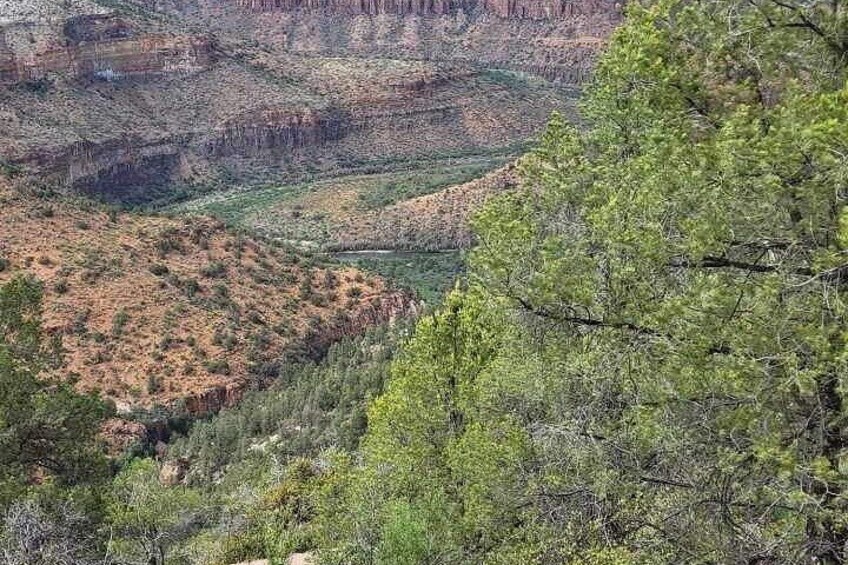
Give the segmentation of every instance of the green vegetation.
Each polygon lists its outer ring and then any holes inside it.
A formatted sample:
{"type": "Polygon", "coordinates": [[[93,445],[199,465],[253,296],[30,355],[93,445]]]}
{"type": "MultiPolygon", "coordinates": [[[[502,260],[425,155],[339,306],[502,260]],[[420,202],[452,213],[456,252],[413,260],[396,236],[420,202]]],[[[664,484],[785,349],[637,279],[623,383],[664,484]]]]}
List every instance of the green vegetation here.
{"type": "MultiPolygon", "coordinates": [[[[556,117],[540,145],[523,163],[524,191],[495,199],[475,221],[481,244],[472,254],[469,288],[454,292],[436,314],[425,316],[393,365],[387,391],[369,406],[367,433],[354,456],[336,453],[294,463],[278,484],[287,518],[278,522],[284,552],[310,546],[324,563],[509,563],[844,562],[848,538],[845,454],[845,250],[848,246],[844,185],[848,175],[845,22],[830,4],[721,1],[708,3],[662,2],[631,6],[628,23],[615,37],[584,103],[585,131],[577,131],[556,117]]],[[[283,557],[266,545],[264,555],[283,557]]]]}
{"type": "Polygon", "coordinates": [[[293,184],[275,184],[261,187],[243,186],[226,191],[217,191],[165,208],[170,212],[214,215],[234,227],[252,230],[271,237],[280,238],[302,245],[321,247],[332,243],[330,229],[336,215],[361,213],[384,207],[402,200],[432,193],[447,187],[473,180],[515,158],[527,145],[467,153],[458,152],[430,156],[416,160],[375,163],[361,171],[293,184]],[[338,194],[353,190],[357,194],[353,200],[339,199],[338,194]],[[319,201],[316,196],[327,197],[319,201]]]}
{"type": "Polygon", "coordinates": [[[197,491],[178,486],[163,488],[159,481],[157,466],[152,460],[137,460],[126,467],[115,479],[111,489],[107,508],[109,523],[115,535],[109,546],[110,554],[114,555],[117,562],[141,562],[153,565],[164,565],[173,547],[200,527],[203,508],[201,494],[197,491]]]}
{"type": "MultiPolygon", "coordinates": [[[[522,163],[523,189],[493,199],[474,221],[480,244],[470,255],[470,280],[450,293],[437,311],[422,316],[408,341],[400,330],[338,345],[321,364],[282,367],[280,384],[203,423],[172,445],[169,460],[189,463],[185,486],[161,487],[150,462],[137,462],[124,469],[107,492],[104,521],[120,538],[107,545],[147,563],[226,563],[264,556],[280,563],[293,551],[312,550],[321,564],[520,563],[600,565],[686,563],[844,563],[848,557],[847,325],[848,184],[848,24],[841,3],[663,0],[630,4],[627,23],[614,36],[584,102],[582,131],[555,116],[540,144],[522,163]]],[[[0,374],[13,374],[21,364],[2,360],[18,351],[42,351],[38,343],[8,328],[30,327],[11,315],[0,355],[0,374]]],[[[38,287],[18,280],[1,312],[37,304],[38,287]]],[[[27,466],[2,461],[7,492],[26,488],[27,466]]],[[[8,510],[4,540],[11,539],[19,513],[39,516],[36,506],[8,510]]],[[[48,522],[72,544],[73,513],[48,522]]]]}
{"type": "Polygon", "coordinates": [[[60,349],[58,343],[45,343],[42,334],[40,315],[42,286],[33,279],[17,277],[0,288],[0,418],[3,432],[0,436],[0,506],[26,492],[30,486],[27,480],[34,473],[48,477],[60,485],[74,486],[103,475],[106,460],[99,455],[94,439],[98,424],[108,413],[107,407],[95,397],[76,395],[69,383],[43,377],[43,372],[56,365],[60,349]]]}
{"type": "Polygon", "coordinates": [[[440,303],[444,295],[465,272],[465,264],[462,252],[421,253],[403,252],[379,253],[358,252],[333,254],[336,260],[354,265],[360,269],[376,273],[402,287],[412,290],[429,305],[436,305],[440,303]]]}
{"type": "Polygon", "coordinates": [[[184,457],[192,462],[188,480],[203,484],[233,466],[249,466],[269,462],[272,456],[288,457],[317,454],[327,448],[338,447],[353,451],[365,429],[365,410],[367,402],[382,392],[383,383],[399,338],[404,334],[402,329],[376,328],[360,339],[342,341],[332,346],[322,363],[282,364],[279,376],[271,389],[250,394],[235,407],[224,411],[211,420],[198,422],[189,435],[174,442],[169,453],[172,458],[184,457]]]}
{"type": "Polygon", "coordinates": [[[361,200],[369,209],[378,209],[407,199],[429,194],[448,187],[465,183],[480,177],[492,170],[492,163],[471,163],[469,164],[443,168],[418,170],[378,178],[374,188],[359,195],[361,200]]]}
{"type": "Polygon", "coordinates": [[[322,563],[505,563],[844,562],[846,545],[845,344],[846,155],[848,150],[845,26],[838,4],[722,1],[706,3],[664,1],[631,7],[628,24],[614,37],[583,107],[588,129],[580,132],[555,118],[538,149],[523,162],[526,191],[496,199],[475,221],[481,244],[472,255],[472,283],[466,291],[454,293],[438,313],[424,318],[393,368],[387,393],[372,403],[359,463],[326,471],[335,485],[312,522],[322,563]]]}
{"type": "MultiPolygon", "coordinates": [[[[70,383],[47,378],[45,370],[56,365],[57,344],[43,343],[40,325],[41,285],[32,279],[17,278],[0,288],[0,424],[0,552],[5,562],[31,565],[217,563],[311,546],[312,539],[278,531],[281,526],[313,515],[314,510],[292,508],[300,491],[306,497],[321,474],[298,455],[317,456],[337,448],[353,451],[365,428],[366,404],[381,393],[392,355],[404,333],[403,327],[378,328],[359,338],[334,344],[322,363],[281,363],[279,379],[269,391],[252,393],[239,405],[208,421],[198,422],[187,437],[177,439],[169,449],[173,481],[151,458],[116,460],[117,472],[110,482],[109,466],[95,437],[100,422],[111,412],[97,398],[75,394],[70,383]],[[184,487],[178,470],[182,461],[190,461],[184,487]]],[[[160,386],[154,375],[148,377],[148,389],[160,386]]]]}
{"type": "Polygon", "coordinates": [[[41,325],[42,285],[31,278],[17,277],[0,287],[0,553],[8,563],[44,564],[83,563],[98,551],[99,540],[85,532],[97,527],[101,505],[98,487],[108,479],[108,465],[95,439],[99,424],[111,411],[97,397],[78,395],[69,382],[47,377],[45,372],[56,366],[60,351],[59,342],[45,342],[41,325]]]}

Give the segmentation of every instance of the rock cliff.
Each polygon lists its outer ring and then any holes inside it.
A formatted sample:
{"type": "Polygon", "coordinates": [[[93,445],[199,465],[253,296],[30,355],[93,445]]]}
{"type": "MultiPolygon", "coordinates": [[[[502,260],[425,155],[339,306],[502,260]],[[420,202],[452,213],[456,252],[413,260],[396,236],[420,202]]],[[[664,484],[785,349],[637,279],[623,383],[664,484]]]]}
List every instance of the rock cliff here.
{"type": "Polygon", "coordinates": [[[295,149],[310,146],[319,146],[344,137],[350,121],[340,112],[331,111],[319,112],[312,110],[300,112],[278,107],[263,108],[238,116],[224,123],[212,133],[210,140],[206,142],[205,153],[214,156],[220,156],[237,154],[252,155],[264,155],[285,153],[295,149]]]}
{"type": "Polygon", "coordinates": [[[507,19],[523,19],[552,20],[589,15],[607,15],[610,9],[610,3],[603,0],[236,0],[237,6],[256,11],[279,11],[307,10],[346,15],[448,15],[462,13],[467,15],[488,14],[507,19]]]}
{"type": "Polygon", "coordinates": [[[253,18],[239,25],[249,28],[256,39],[298,53],[355,54],[373,57],[394,57],[456,62],[461,61],[489,67],[505,68],[524,71],[567,84],[578,85],[586,79],[605,40],[622,16],[622,2],[615,0],[233,0],[253,18]]]}
{"type": "MultiPolygon", "coordinates": [[[[400,318],[418,315],[420,309],[419,304],[409,292],[395,291],[382,294],[365,300],[357,305],[350,311],[337,316],[321,327],[313,330],[304,337],[301,344],[309,355],[317,359],[324,355],[332,344],[345,338],[360,335],[368,329],[387,323],[391,323],[400,318]]],[[[188,395],[173,406],[193,418],[202,417],[236,405],[255,382],[240,380],[219,385],[188,395]]]]}
{"type": "Polygon", "coordinates": [[[61,46],[54,46],[34,52],[19,54],[10,49],[4,31],[0,28],[0,86],[29,81],[36,81],[54,75],[78,79],[112,81],[124,78],[146,76],[164,73],[182,73],[195,72],[206,68],[211,62],[214,55],[210,39],[199,36],[185,36],[165,34],[151,34],[134,37],[120,37],[129,31],[117,22],[110,22],[107,26],[97,29],[81,30],[73,23],[69,32],[75,37],[90,37],[85,33],[90,33],[97,39],[81,40],[61,46]]]}

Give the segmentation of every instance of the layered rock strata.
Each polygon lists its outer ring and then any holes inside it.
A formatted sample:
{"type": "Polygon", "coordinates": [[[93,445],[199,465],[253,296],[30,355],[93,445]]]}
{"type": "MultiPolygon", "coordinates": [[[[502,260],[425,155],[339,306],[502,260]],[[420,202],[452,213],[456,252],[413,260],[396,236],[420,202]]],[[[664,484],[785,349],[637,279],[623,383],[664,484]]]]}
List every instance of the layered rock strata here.
{"type": "Polygon", "coordinates": [[[505,19],[520,19],[553,20],[589,15],[604,15],[610,12],[610,3],[603,0],[236,0],[237,5],[243,8],[256,11],[276,11],[308,10],[347,15],[447,15],[461,12],[467,14],[488,14],[505,19]]]}
{"type": "Polygon", "coordinates": [[[39,80],[54,74],[70,78],[111,81],[129,77],[145,76],[163,73],[182,73],[195,72],[205,68],[212,62],[213,50],[211,41],[205,37],[162,34],[146,35],[130,38],[87,41],[20,56],[10,50],[0,31],[0,85],[39,80]]]}
{"type": "Polygon", "coordinates": [[[623,2],[615,0],[234,0],[242,10],[253,18],[246,26],[259,41],[298,53],[344,54],[451,62],[466,62],[484,66],[524,71],[566,84],[578,85],[586,80],[606,39],[622,17],[623,2]]]}

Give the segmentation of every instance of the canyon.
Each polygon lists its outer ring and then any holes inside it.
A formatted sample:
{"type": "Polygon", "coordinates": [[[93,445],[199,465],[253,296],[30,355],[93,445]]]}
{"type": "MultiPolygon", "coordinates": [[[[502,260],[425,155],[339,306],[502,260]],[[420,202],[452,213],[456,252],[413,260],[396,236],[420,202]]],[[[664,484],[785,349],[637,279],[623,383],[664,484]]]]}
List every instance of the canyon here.
{"type": "MultiPolygon", "coordinates": [[[[556,110],[574,116],[575,100],[606,38],[621,17],[621,4],[609,0],[89,0],[0,0],[0,201],[5,207],[0,229],[0,282],[26,271],[44,280],[47,331],[63,338],[68,354],[61,369],[82,391],[102,393],[124,415],[164,410],[196,418],[235,404],[246,391],[274,377],[276,363],[290,354],[318,358],[332,342],[419,311],[421,303],[409,292],[349,266],[326,264],[291,247],[442,249],[471,245],[468,218],[488,197],[517,185],[511,165],[556,110]],[[207,217],[180,219],[104,211],[100,203],[160,210],[209,213],[268,239],[250,239],[207,217]],[[373,188],[389,195],[388,205],[363,205],[373,188]],[[250,221],[232,222],[219,211],[227,206],[250,221]],[[444,179],[434,184],[422,179],[439,171],[444,179]],[[395,182],[411,194],[390,195],[395,182]],[[322,234],[303,233],[304,221],[322,234]]],[[[137,433],[118,422],[115,436],[137,433]]]]}
{"type": "Polygon", "coordinates": [[[31,0],[30,11],[4,3],[0,14],[0,161],[31,183],[34,179],[62,192],[78,192],[117,204],[144,205],[226,188],[235,179],[253,185],[380,167],[403,167],[406,161],[436,152],[448,155],[482,153],[511,146],[535,135],[552,110],[567,108],[590,70],[599,46],[620,17],[621,5],[607,0],[583,0],[548,2],[446,0],[436,1],[117,0],[106,2],[70,2],[65,10],[31,0]]]}

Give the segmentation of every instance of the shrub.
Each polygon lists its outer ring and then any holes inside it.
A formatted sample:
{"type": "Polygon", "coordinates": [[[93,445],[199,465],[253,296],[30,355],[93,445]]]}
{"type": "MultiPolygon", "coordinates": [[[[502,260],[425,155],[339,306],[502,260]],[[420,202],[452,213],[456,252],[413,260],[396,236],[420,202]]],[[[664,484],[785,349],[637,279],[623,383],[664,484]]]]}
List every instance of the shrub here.
{"type": "Polygon", "coordinates": [[[195,279],[187,279],[182,282],[182,287],[187,297],[191,298],[200,292],[201,288],[199,282],[195,279]]]}
{"type": "Polygon", "coordinates": [[[120,337],[129,321],[129,314],[123,309],[119,309],[114,315],[112,321],[112,333],[113,337],[120,337]]]}
{"type": "Polygon", "coordinates": [[[217,360],[211,360],[204,363],[204,365],[207,371],[214,374],[225,375],[229,375],[231,371],[228,361],[224,359],[219,359],[217,360]]]}
{"type": "Polygon", "coordinates": [[[151,374],[147,379],[147,393],[152,395],[158,392],[161,388],[161,381],[156,376],[151,374]]]}
{"type": "Polygon", "coordinates": [[[52,206],[46,205],[41,205],[34,208],[33,213],[34,217],[39,218],[51,218],[55,216],[55,212],[52,206]]]}
{"type": "Polygon", "coordinates": [[[227,269],[225,265],[220,261],[214,261],[205,266],[201,270],[201,275],[207,278],[222,278],[226,276],[227,269]]]}
{"type": "Polygon", "coordinates": [[[67,279],[62,278],[56,281],[53,286],[53,290],[58,294],[64,294],[68,292],[69,288],[67,279]]]}
{"type": "Polygon", "coordinates": [[[157,254],[162,258],[166,257],[171,251],[182,252],[183,250],[178,231],[174,228],[167,228],[160,233],[156,245],[157,254]]]}
{"type": "Polygon", "coordinates": [[[151,273],[157,276],[163,276],[169,273],[169,269],[166,265],[159,263],[151,265],[149,269],[151,273]]]}

